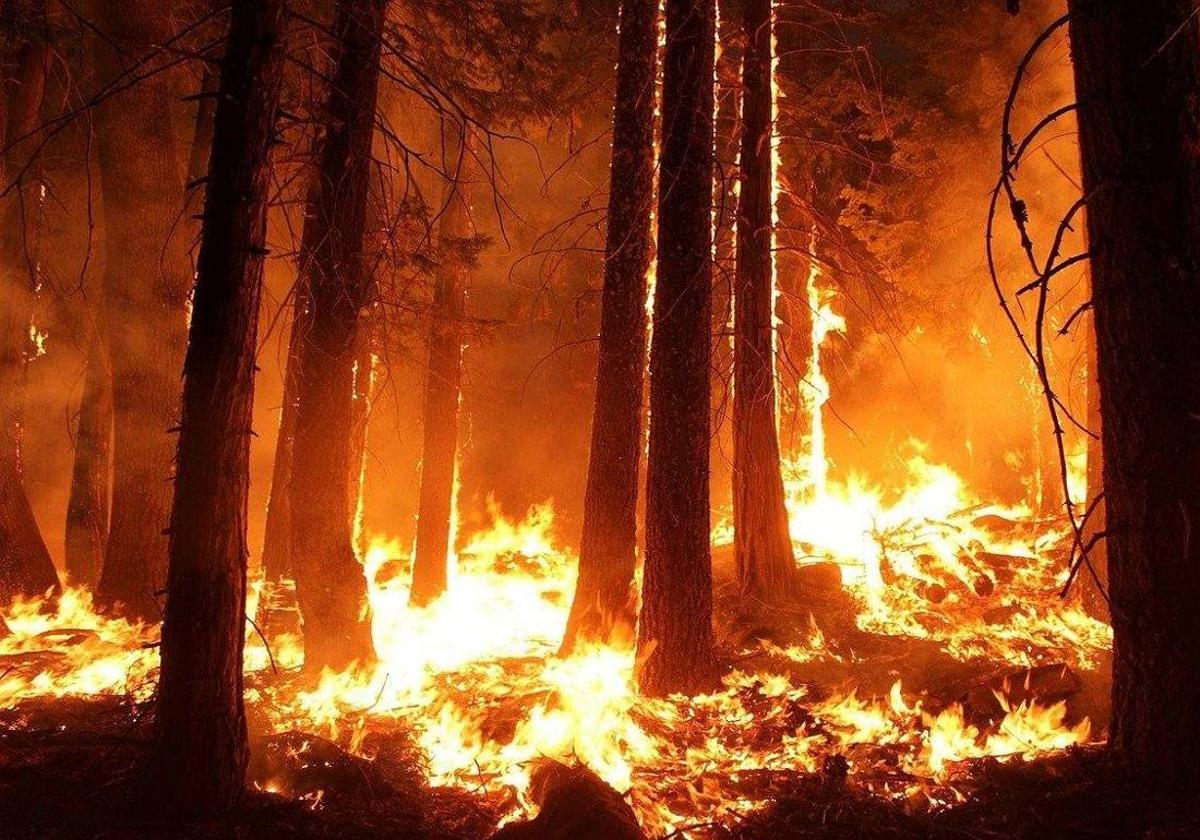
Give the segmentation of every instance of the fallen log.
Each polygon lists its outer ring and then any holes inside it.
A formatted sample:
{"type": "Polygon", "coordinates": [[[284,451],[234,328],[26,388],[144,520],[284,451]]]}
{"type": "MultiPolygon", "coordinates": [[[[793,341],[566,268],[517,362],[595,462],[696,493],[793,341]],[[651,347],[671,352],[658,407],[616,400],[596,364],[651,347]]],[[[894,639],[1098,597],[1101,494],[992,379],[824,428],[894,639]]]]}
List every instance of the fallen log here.
{"type": "Polygon", "coordinates": [[[493,834],[491,840],[647,840],[627,802],[594,773],[581,765],[572,767],[544,758],[534,764],[531,774],[530,798],[541,808],[536,818],[508,825],[493,834]]]}

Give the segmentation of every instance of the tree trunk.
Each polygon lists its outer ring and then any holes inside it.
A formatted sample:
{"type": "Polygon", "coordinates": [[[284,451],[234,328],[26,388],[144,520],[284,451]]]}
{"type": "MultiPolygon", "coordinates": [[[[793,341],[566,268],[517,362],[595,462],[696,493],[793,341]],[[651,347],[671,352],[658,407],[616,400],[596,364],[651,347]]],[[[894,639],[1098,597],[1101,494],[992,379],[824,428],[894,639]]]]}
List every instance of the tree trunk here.
{"type": "Polygon", "coordinates": [[[1200,614],[1200,539],[1195,538],[1200,516],[1200,340],[1200,146],[1200,26],[1191,0],[1111,0],[1099,3],[1071,0],[1070,31],[1079,105],[1079,136],[1087,204],[1103,435],[1110,589],[1114,638],[1112,745],[1120,761],[1157,781],[1194,792],[1200,779],[1200,614]]]}
{"type": "Polygon", "coordinates": [[[270,190],[270,152],[282,78],[286,16],[284,0],[234,0],[227,52],[222,68],[199,257],[195,302],[184,374],[183,417],[179,439],[177,477],[171,523],[169,578],[162,636],[157,715],[159,736],[152,779],[160,798],[172,810],[207,818],[231,809],[242,797],[248,754],[242,680],[247,558],[246,522],[249,484],[249,458],[258,313],[265,255],[266,212],[270,190]]]}
{"type": "Polygon", "coordinates": [[[568,654],[578,640],[608,640],[615,630],[631,631],[634,621],[631,593],[636,555],[636,521],[647,335],[646,306],[648,275],[653,254],[651,232],[654,192],[655,85],[657,72],[658,0],[624,0],[621,10],[617,85],[614,105],[605,272],[602,301],[596,390],[577,585],[562,647],[568,654]]]}
{"type": "Polygon", "coordinates": [[[339,1],[334,29],[338,40],[338,56],[327,109],[329,120],[320,169],[321,198],[317,202],[311,280],[312,319],[298,356],[298,403],[291,483],[291,509],[305,514],[292,517],[294,561],[305,639],[305,667],[317,673],[323,667],[344,668],[355,660],[364,661],[372,656],[369,620],[359,617],[365,606],[366,584],[354,551],[347,509],[355,338],[370,284],[362,259],[382,37],[386,0],[339,1]]]}
{"type": "Polygon", "coordinates": [[[645,694],[696,693],[716,686],[716,664],[713,646],[709,489],[711,250],[714,24],[714,0],[667,0],[658,219],[658,264],[650,370],[650,427],[647,484],[646,559],[638,640],[639,686],[645,694]]]}
{"type": "Polygon", "coordinates": [[[365,486],[370,425],[376,385],[376,348],[374,332],[378,325],[376,319],[380,314],[374,306],[368,306],[360,315],[360,326],[357,332],[355,358],[353,367],[350,445],[348,463],[348,517],[351,524],[352,544],[359,558],[366,555],[366,535],[363,527],[365,512],[365,486]]]}
{"type": "Polygon", "coordinates": [[[75,439],[75,454],[66,520],[65,563],[69,583],[95,588],[103,565],[104,547],[108,532],[110,501],[112,418],[112,397],[107,342],[99,323],[90,345],[75,439]]]}
{"type": "Polygon", "coordinates": [[[262,563],[266,585],[294,576],[291,546],[292,535],[290,482],[298,400],[298,358],[303,336],[308,332],[311,315],[310,276],[308,262],[315,246],[317,203],[321,193],[318,179],[314,179],[308,190],[305,219],[301,238],[299,267],[293,294],[293,313],[288,342],[280,423],[273,464],[265,527],[262,563]]]}
{"type": "MultiPolygon", "coordinates": [[[[1078,573],[1082,604],[1089,614],[1101,620],[1110,621],[1107,597],[1108,584],[1107,546],[1105,539],[1101,538],[1088,551],[1089,568],[1085,567],[1078,573]]],[[[1100,439],[1088,436],[1086,443],[1086,466],[1087,496],[1084,511],[1092,510],[1082,537],[1086,543],[1106,530],[1106,515],[1104,498],[1098,498],[1103,491],[1103,450],[1100,439]]],[[[1097,379],[1096,332],[1091,318],[1086,325],[1087,363],[1087,429],[1100,436],[1103,428],[1100,400],[1100,389],[1097,379]]]]}
{"type": "Polygon", "coordinates": [[[462,367],[463,323],[469,265],[463,252],[464,240],[471,235],[471,197],[464,179],[469,177],[469,144],[462,127],[455,124],[449,146],[456,158],[448,164],[458,171],[448,184],[440,223],[441,255],[436,272],[426,377],[420,495],[410,603],[419,606],[427,605],[445,591],[451,551],[450,535],[457,453],[457,438],[462,367]]]}
{"type": "Polygon", "coordinates": [[[792,593],[796,584],[796,570],[784,497],[776,417],[774,323],[775,289],[774,234],[773,86],[772,69],[772,0],[745,0],[743,10],[745,49],[743,61],[742,136],[735,292],[734,466],[733,493],[736,568],[743,596],[765,602],[776,602],[792,593]]]}
{"type": "MultiPolygon", "coordinates": [[[[156,620],[161,613],[156,596],[165,582],[167,551],[166,527],[171,503],[174,447],[169,432],[178,418],[181,369],[186,341],[186,307],[192,273],[180,224],[184,206],[184,186],[178,165],[172,123],[172,85],[161,71],[102,104],[96,111],[97,149],[103,195],[106,262],[103,293],[105,326],[109,340],[113,395],[113,485],[110,529],[97,593],[101,603],[143,620],[156,620]]],[[[155,3],[129,2],[95,2],[94,18],[105,34],[93,39],[95,62],[102,84],[120,78],[128,66],[149,56],[169,35],[162,25],[169,20],[155,3]]],[[[159,58],[139,70],[144,73],[164,60],[159,58]]]]}
{"type": "MultiPolygon", "coordinates": [[[[16,595],[38,596],[58,585],[58,577],[23,487],[21,455],[25,370],[37,279],[25,240],[26,221],[39,199],[40,181],[25,174],[0,206],[0,338],[0,606],[16,595]]],[[[46,22],[44,5],[33,4],[29,24],[35,36],[23,42],[0,44],[0,76],[4,114],[0,115],[0,141],[7,152],[0,164],[0,191],[6,188],[25,163],[12,144],[36,126],[45,87],[47,67],[50,56],[48,42],[35,31],[46,22]]]]}

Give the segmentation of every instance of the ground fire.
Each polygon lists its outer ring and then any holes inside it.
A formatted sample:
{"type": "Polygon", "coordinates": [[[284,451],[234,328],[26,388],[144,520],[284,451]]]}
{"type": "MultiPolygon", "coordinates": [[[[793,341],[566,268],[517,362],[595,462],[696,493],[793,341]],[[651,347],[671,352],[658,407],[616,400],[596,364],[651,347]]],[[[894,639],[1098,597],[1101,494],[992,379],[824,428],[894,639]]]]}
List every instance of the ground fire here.
{"type": "Polygon", "coordinates": [[[1200,18],[1185,0],[862,0],[241,0],[176,4],[0,0],[0,837],[734,838],[1188,837],[1200,834],[1200,540],[1200,426],[1200,254],[1200,18]]]}

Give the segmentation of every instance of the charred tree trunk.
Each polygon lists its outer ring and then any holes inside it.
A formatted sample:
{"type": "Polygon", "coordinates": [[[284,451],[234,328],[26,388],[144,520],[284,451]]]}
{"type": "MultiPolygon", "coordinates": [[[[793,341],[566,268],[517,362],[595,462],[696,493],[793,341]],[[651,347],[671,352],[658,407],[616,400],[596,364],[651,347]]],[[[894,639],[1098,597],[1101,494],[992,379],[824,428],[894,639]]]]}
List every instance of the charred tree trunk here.
{"type": "Polygon", "coordinates": [[[366,598],[365,578],[354,552],[347,510],[354,358],[359,320],[370,285],[362,254],[364,240],[374,123],[386,0],[339,1],[334,29],[338,40],[338,56],[327,109],[329,123],[319,172],[321,196],[316,205],[311,297],[312,318],[298,355],[298,403],[291,481],[291,510],[304,510],[304,517],[292,516],[294,566],[305,637],[306,669],[340,668],[371,657],[370,625],[360,617],[366,598]]]}
{"type": "Polygon", "coordinates": [[[112,396],[107,343],[99,323],[90,345],[75,439],[75,454],[66,520],[65,565],[69,583],[91,587],[96,587],[103,564],[104,547],[108,532],[110,501],[112,416],[112,396]]]}
{"type": "Polygon", "coordinates": [[[40,183],[19,171],[24,162],[12,145],[36,126],[45,86],[49,57],[44,4],[33,3],[27,23],[34,37],[19,43],[0,43],[0,80],[3,84],[0,141],[7,152],[0,164],[0,191],[7,188],[11,179],[19,180],[0,207],[0,337],[0,604],[6,604],[14,595],[35,596],[58,586],[58,577],[23,487],[21,455],[25,371],[36,284],[35,270],[25,243],[26,222],[39,199],[40,183]]]}
{"type": "Polygon", "coordinates": [[[735,350],[733,499],[736,568],[743,596],[765,602],[779,601],[795,589],[796,571],[785,503],[776,419],[774,323],[775,290],[773,181],[775,177],[773,155],[772,0],[745,0],[743,8],[745,47],[743,62],[742,135],[735,291],[734,346],[735,350]]]}
{"type": "Polygon", "coordinates": [[[470,235],[471,215],[469,187],[464,183],[469,167],[464,165],[469,153],[466,136],[461,126],[454,126],[451,146],[460,162],[449,162],[457,174],[448,184],[440,226],[441,252],[436,274],[426,376],[420,494],[410,603],[419,606],[427,605],[445,591],[452,547],[450,534],[457,452],[460,391],[462,375],[463,322],[469,266],[463,251],[466,238],[470,235]]]}
{"type": "Polygon", "coordinates": [[[650,366],[650,427],[647,484],[646,556],[638,645],[640,689],[647,694],[694,693],[715,687],[716,663],[713,645],[709,489],[711,290],[714,0],[667,0],[658,221],[658,265],[650,366]]]}
{"type": "Polygon", "coordinates": [[[1079,134],[1087,209],[1103,433],[1110,589],[1114,638],[1112,747],[1125,765],[1158,781],[1194,792],[1200,778],[1200,609],[1200,541],[1194,532],[1200,519],[1200,324],[1200,110],[1200,26],[1191,0],[1110,0],[1104,4],[1072,0],[1070,26],[1079,108],[1079,134]]]}
{"type": "Polygon", "coordinates": [[[242,796],[248,752],[242,685],[242,668],[248,547],[246,533],[250,442],[258,312],[262,283],[271,146],[281,84],[286,17],[284,0],[234,0],[227,52],[222,68],[199,257],[195,302],[186,362],[176,487],[171,515],[170,566],[162,638],[157,714],[159,733],[152,783],[168,808],[207,817],[231,809],[242,796]]]}
{"type": "Polygon", "coordinates": [[[621,9],[617,87],[614,106],[605,272],[602,302],[596,391],[577,585],[562,647],[567,654],[579,639],[606,641],[615,629],[633,627],[632,586],[636,555],[636,523],[647,334],[646,309],[648,274],[653,253],[651,218],[654,195],[654,118],[657,66],[658,0],[624,0],[621,9]]]}
{"type": "MultiPolygon", "coordinates": [[[[110,529],[97,593],[102,604],[120,607],[128,616],[157,621],[161,611],[156,596],[165,582],[168,544],[166,530],[171,505],[174,446],[168,431],[176,425],[181,390],[179,378],[186,342],[186,305],[192,274],[181,225],[184,189],[172,126],[172,85],[161,71],[102,104],[96,111],[97,148],[103,197],[106,263],[104,277],[104,324],[109,340],[113,395],[113,485],[110,529]]],[[[168,35],[162,23],[169,20],[154,3],[130,2],[96,2],[93,16],[105,36],[94,40],[95,62],[103,84],[121,78],[137,61],[149,61],[138,70],[143,74],[167,60],[163,57],[149,58],[168,35]]]]}

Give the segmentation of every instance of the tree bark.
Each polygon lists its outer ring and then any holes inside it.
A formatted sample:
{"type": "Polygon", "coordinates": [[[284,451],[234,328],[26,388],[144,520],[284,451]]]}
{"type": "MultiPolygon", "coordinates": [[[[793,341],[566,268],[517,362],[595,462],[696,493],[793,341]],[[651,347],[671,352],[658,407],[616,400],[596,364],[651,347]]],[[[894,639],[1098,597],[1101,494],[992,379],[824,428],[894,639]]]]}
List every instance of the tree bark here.
{"type": "Polygon", "coordinates": [[[98,323],[89,351],[75,439],[75,454],[66,520],[65,565],[70,584],[95,588],[103,565],[104,548],[108,532],[110,501],[112,420],[112,396],[107,341],[98,323]]]}
{"type": "Polygon", "coordinates": [[[329,122],[320,169],[321,198],[317,201],[311,281],[312,320],[298,355],[298,403],[291,483],[292,511],[304,510],[304,517],[292,516],[294,561],[305,639],[305,667],[317,673],[323,667],[341,668],[372,657],[370,622],[359,617],[365,607],[366,583],[354,550],[347,511],[354,356],[359,319],[370,285],[362,257],[386,0],[339,1],[334,29],[339,47],[327,110],[329,122]]]}
{"type": "Polygon", "coordinates": [[[311,315],[311,300],[308,262],[315,245],[317,207],[316,203],[320,195],[319,182],[315,178],[309,189],[304,227],[301,235],[300,262],[293,294],[293,313],[288,343],[280,424],[273,464],[265,527],[262,563],[267,584],[294,576],[292,557],[291,486],[290,482],[298,400],[298,359],[303,336],[308,332],[311,315]]]}
{"type": "MultiPolygon", "coordinates": [[[[23,486],[21,455],[25,372],[37,279],[34,264],[26,250],[25,233],[29,212],[39,201],[40,182],[26,173],[0,205],[0,364],[0,606],[17,596],[38,596],[58,586],[58,577],[23,486]]],[[[32,3],[28,23],[36,36],[21,42],[0,44],[0,76],[4,114],[0,115],[0,141],[7,152],[0,164],[0,191],[21,174],[19,169],[25,162],[12,145],[36,126],[44,92],[50,54],[47,34],[39,39],[35,30],[46,22],[44,4],[32,3]]]]}
{"type": "Polygon", "coordinates": [[[613,133],[597,379],[577,584],[561,650],[568,654],[578,641],[608,641],[615,631],[629,633],[635,620],[631,594],[636,557],[636,524],[647,335],[646,308],[648,274],[653,256],[652,225],[654,178],[655,91],[657,70],[658,4],[655,0],[624,0],[621,9],[617,82],[613,118],[613,133]]]}
{"type": "MultiPolygon", "coordinates": [[[[1089,567],[1079,571],[1081,600],[1085,610],[1094,617],[1104,621],[1111,620],[1107,598],[1108,580],[1107,547],[1105,539],[1099,538],[1088,552],[1089,567]]],[[[1103,491],[1103,450],[1100,438],[1089,436],[1086,441],[1086,460],[1087,500],[1083,511],[1092,510],[1083,533],[1085,545],[1106,530],[1106,512],[1104,499],[1099,497],[1103,491]]],[[[1102,435],[1103,426],[1100,399],[1100,390],[1097,378],[1096,336],[1094,323],[1088,322],[1086,338],[1088,364],[1087,395],[1087,428],[1096,435],[1102,435]]]]}
{"type": "Polygon", "coordinates": [[[463,252],[464,240],[470,236],[471,212],[469,186],[463,182],[469,175],[467,138],[461,126],[454,125],[450,146],[455,158],[447,163],[457,171],[448,183],[440,225],[441,253],[436,272],[426,375],[421,476],[416,541],[410,602],[417,606],[427,605],[445,591],[451,552],[451,523],[457,454],[459,409],[462,368],[463,323],[469,266],[463,252]]]}
{"type": "Polygon", "coordinates": [[[711,219],[712,195],[714,0],[667,0],[658,217],[658,267],[654,306],[654,329],[650,360],[650,424],[647,487],[646,557],[638,640],[639,686],[645,694],[695,693],[715,687],[717,671],[713,645],[709,502],[709,436],[712,240],[711,219]]]}
{"type": "Polygon", "coordinates": [[[1112,746],[1117,757],[1130,768],[1164,784],[1194,793],[1200,778],[1200,609],[1200,542],[1194,533],[1200,514],[1200,292],[1200,110],[1200,27],[1190,0],[1111,0],[1101,3],[1071,0],[1070,32],[1079,106],[1079,134],[1087,209],[1103,433],[1110,589],[1114,638],[1112,746]]]}
{"type": "Polygon", "coordinates": [[[172,511],[167,601],[163,623],[157,713],[159,735],[152,778],[161,803],[170,810],[208,818],[236,806],[243,792],[248,752],[242,680],[247,558],[246,522],[249,484],[249,458],[258,313],[265,255],[266,213],[270,188],[270,153],[282,79],[286,9],[285,0],[234,0],[227,51],[222,68],[199,256],[195,303],[184,370],[183,418],[178,448],[178,471],[172,511]]]}
{"type": "Polygon", "coordinates": [[[773,111],[772,52],[773,48],[772,0],[745,0],[743,7],[745,50],[743,61],[742,129],[735,293],[734,345],[735,349],[733,498],[736,568],[743,597],[774,603],[794,592],[796,584],[796,569],[789,531],[781,469],[776,417],[774,322],[775,307],[773,111]]]}
{"type": "MultiPolygon", "coordinates": [[[[113,396],[113,487],[110,529],[97,594],[102,604],[143,620],[158,620],[161,611],[156,596],[165,582],[168,543],[165,531],[171,506],[174,445],[168,431],[177,424],[181,389],[179,380],[186,342],[186,305],[193,275],[180,225],[184,209],[184,189],[172,126],[172,85],[162,71],[103,103],[96,111],[97,151],[103,195],[106,263],[103,290],[105,327],[109,338],[113,396]]],[[[93,18],[104,32],[103,44],[93,39],[95,63],[103,84],[119,78],[135,61],[150,60],[141,73],[162,63],[162,58],[148,59],[170,34],[163,25],[169,19],[155,3],[129,2],[95,2],[93,18]]]]}

